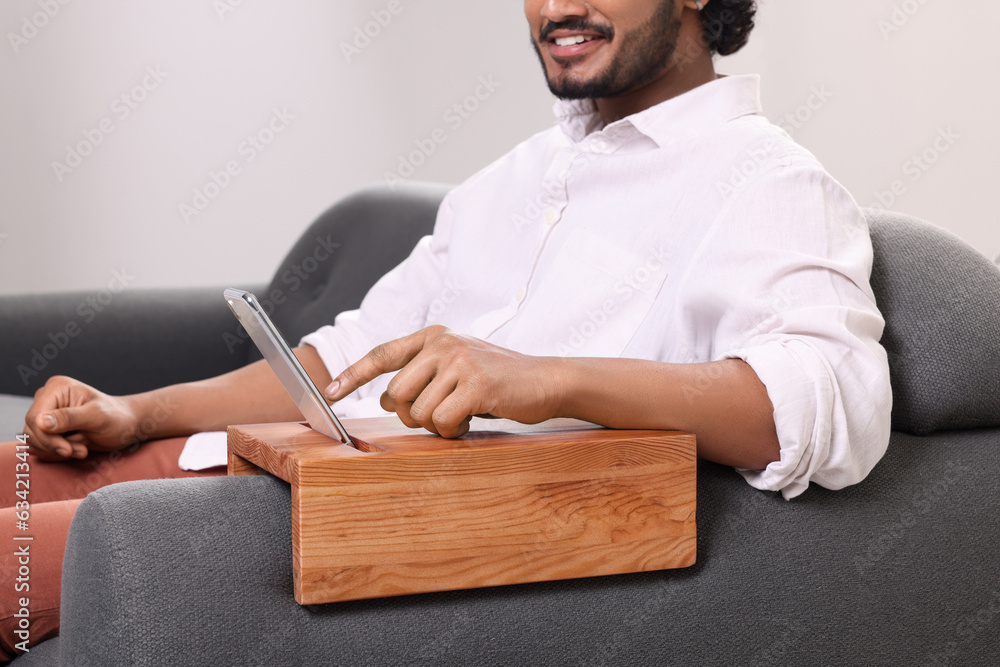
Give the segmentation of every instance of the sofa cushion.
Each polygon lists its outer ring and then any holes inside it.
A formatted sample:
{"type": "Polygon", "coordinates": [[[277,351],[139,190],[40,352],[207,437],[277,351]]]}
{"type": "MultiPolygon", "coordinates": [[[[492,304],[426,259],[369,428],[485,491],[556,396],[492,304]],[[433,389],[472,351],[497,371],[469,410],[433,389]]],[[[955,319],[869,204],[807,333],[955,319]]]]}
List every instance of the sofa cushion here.
{"type": "MultiPolygon", "coordinates": [[[[266,292],[257,294],[271,313],[273,320],[291,345],[296,345],[301,337],[333,322],[333,318],[341,312],[357,308],[372,285],[409,255],[421,237],[431,233],[439,206],[450,186],[436,184],[408,182],[399,184],[393,189],[383,186],[373,186],[346,197],[321,215],[301,237],[283,261],[266,292]]],[[[249,352],[250,361],[261,358],[254,347],[249,352]]]]}
{"type": "Polygon", "coordinates": [[[874,251],[872,287],[887,322],[882,342],[888,354],[893,394],[892,429],[922,435],[937,430],[983,427],[1000,425],[1000,268],[958,238],[930,224],[905,215],[867,210],[874,251]]]}

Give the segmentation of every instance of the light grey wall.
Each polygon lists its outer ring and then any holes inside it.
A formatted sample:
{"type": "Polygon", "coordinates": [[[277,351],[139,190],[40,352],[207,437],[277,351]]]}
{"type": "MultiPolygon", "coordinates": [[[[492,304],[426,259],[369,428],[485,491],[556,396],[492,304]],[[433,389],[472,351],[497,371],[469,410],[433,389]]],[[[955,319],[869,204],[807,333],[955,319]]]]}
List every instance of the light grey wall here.
{"type": "Polygon", "coordinates": [[[995,111],[1000,103],[996,69],[1000,63],[994,33],[1000,18],[1000,3],[983,0],[952,2],[944,0],[768,0],[762,3],[759,24],[748,48],[721,66],[725,69],[762,72],[765,111],[775,122],[796,111],[808,120],[793,132],[865,206],[886,202],[888,208],[917,215],[954,232],[992,259],[1000,255],[1000,230],[994,197],[1000,137],[995,111]],[[833,94],[818,110],[803,109],[814,86],[833,94]]]}
{"type": "MultiPolygon", "coordinates": [[[[412,173],[414,179],[458,182],[530,134],[551,124],[549,97],[530,47],[520,3],[410,0],[321,1],[195,0],[155,3],[130,0],[6,0],[0,7],[0,82],[0,294],[101,288],[124,270],[132,287],[265,282],[299,232],[331,202],[361,185],[382,180],[440,128],[443,139],[412,173]],[[447,112],[478,91],[483,98],[463,117],[447,112]],[[374,35],[355,53],[343,50],[367,26],[374,35]],[[252,134],[268,139],[274,139],[259,152],[246,141],[252,134]],[[81,145],[85,156],[67,162],[67,146],[81,145]],[[203,211],[185,216],[180,206],[206,205],[203,211]],[[195,192],[207,189],[212,201],[196,201],[195,192]],[[229,163],[237,174],[220,177],[229,163]]],[[[1000,98],[995,86],[997,58],[990,27],[1000,21],[1000,3],[978,0],[955,3],[936,0],[769,0],[762,3],[758,27],[746,52],[718,63],[720,72],[761,72],[766,113],[789,127],[866,206],[882,196],[891,208],[922,216],[955,232],[991,258],[1000,254],[1000,232],[991,207],[1000,135],[993,117],[1000,98]],[[926,152],[933,164],[917,168],[911,157],[926,152]],[[951,131],[952,143],[934,142],[951,131]]]]}

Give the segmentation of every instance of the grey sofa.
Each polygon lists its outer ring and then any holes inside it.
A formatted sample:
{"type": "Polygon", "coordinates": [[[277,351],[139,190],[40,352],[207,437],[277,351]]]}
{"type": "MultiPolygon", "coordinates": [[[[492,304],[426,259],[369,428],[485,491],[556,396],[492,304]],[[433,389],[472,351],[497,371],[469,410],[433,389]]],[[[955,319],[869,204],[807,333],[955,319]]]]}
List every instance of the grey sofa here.
{"type": "MultiPolygon", "coordinates": [[[[14,661],[14,665],[266,665],[503,664],[536,665],[1000,664],[1000,270],[949,234],[903,215],[870,212],[870,225],[876,256],[872,283],[888,323],[883,341],[889,353],[894,397],[892,438],[887,456],[862,484],[835,492],[814,486],[794,502],[752,489],[731,469],[701,461],[698,472],[698,563],[689,569],[302,607],[292,598],[289,488],[267,477],[148,481],[115,485],[92,493],[80,507],[70,533],[63,574],[62,634],[14,661]]],[[[220,373],[253,359],[248,343],[234,343],[235,328],[218,289],[122,294],[40,374],[68,373],[115,393],[220,373]]],[[[413,184],[391,193],[379,187],[356,194],[332,208],[306,231],[265,290],[285,299],[274,317],[292,340],[358,303],[371,281],[405,256],[418,237],[429,230],[445,187],[413,184]],[[293,291],[282,273],[309,255],[326,236],[341,247],[293,291]]],[[[4,368],[12,369],[72,314],[83,295],[0,298],[4,368]]],[[[4,374],[0,393],[28,395],[35,386],[4,374]]]]}

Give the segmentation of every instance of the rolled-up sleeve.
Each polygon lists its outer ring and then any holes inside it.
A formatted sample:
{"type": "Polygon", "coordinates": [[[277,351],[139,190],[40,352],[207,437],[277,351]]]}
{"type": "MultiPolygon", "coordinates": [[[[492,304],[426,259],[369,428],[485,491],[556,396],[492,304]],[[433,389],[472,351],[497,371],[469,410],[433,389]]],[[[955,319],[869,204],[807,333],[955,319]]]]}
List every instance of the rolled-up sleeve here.
{"type": "Polygon", "coordinates": [[[772,405],[781,458],[761,471],[739,470],[749,483],[758,489],[780,491],[787,500],[804,492],[811,481],[832,490],[862,481],[886,452],[890,428],[891,396],[887,356],[879,342],[885,326],[869,284],[873,251],[864,216],[848,193],[822,169],[807,162],[773,168],[736,195],[713,229],[720,250],[703,269],[729,278],[705,278],[714,299],[724,302],[713,345],[714,358],[739,358],[747,362],[765,386],[772,405]]]}

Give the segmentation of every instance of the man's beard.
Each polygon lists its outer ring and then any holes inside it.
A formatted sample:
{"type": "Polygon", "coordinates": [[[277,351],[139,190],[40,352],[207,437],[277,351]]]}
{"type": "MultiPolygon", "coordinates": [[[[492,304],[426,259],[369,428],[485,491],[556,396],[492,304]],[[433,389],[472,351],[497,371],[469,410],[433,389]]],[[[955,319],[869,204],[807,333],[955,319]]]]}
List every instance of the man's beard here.
{"type": "MultiPolygon", "coordinates": [[[[675,9],[675,0],[662,0],[652,17],[637,28],[622,36],[622,45],[616,58],[605,70],[589,80],[575,80],[569,75],[564,75],[559,81],[549,74],[539,45],[533,37],[532,44],[542,64],[550,91],[556,96],[563,99],[595,99],[616,97],[639,89],[655,80],[670,61],[676,49],[681,23],[672,19],[675,9]]],[[[560,23],[547,25],[543,33],[548,34],[557,29],[580,30],[591,30],[605,36],[610,43],[615,35],[612,27],[588,23],[580,18],[560,23]]]]}

